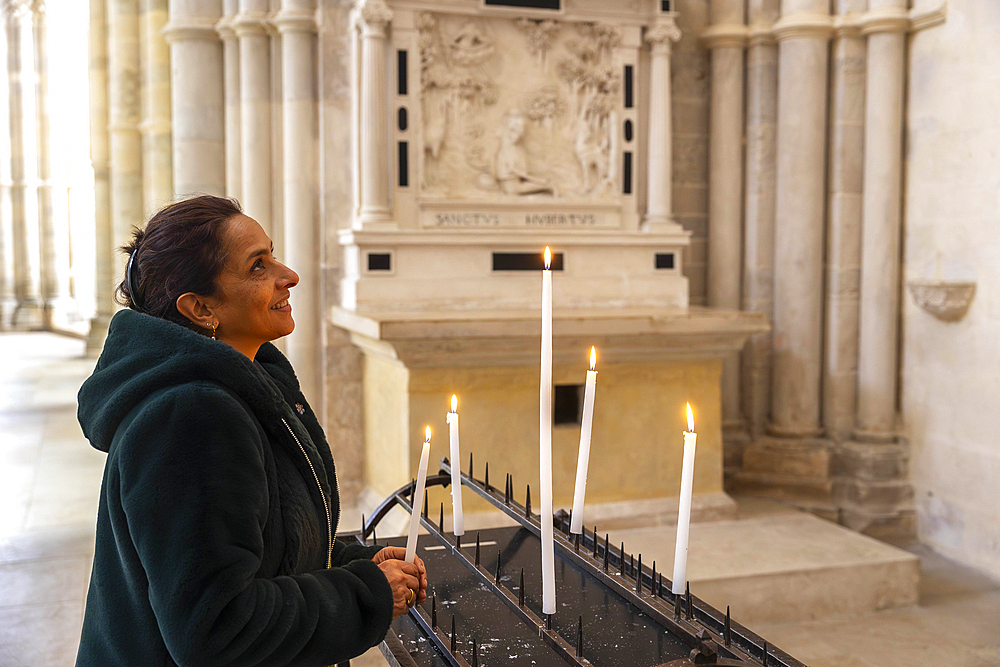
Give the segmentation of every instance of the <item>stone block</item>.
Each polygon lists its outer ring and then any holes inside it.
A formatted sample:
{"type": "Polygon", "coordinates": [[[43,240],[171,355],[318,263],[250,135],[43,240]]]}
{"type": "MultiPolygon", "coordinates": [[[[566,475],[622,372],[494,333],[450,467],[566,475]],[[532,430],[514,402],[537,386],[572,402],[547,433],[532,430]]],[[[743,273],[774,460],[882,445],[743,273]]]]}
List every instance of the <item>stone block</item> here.
{"type": "Polygon", "coordinates": [[[906,480],[909,474],[909,458],[908,447],[903,444],[872,444],[847,441],[834,448],[832,462],[832,472],[835,476],[875,482],[906,480]]]}
{"type": "Polygon", "coordinates": [[[743,470],[748,472],[799,478],[806,480],[825,480],[829,478],[830,466],[830,445],[828,441],[816,439],[788,440],[764,437],[758,439],[745,449],[743,463],[743,470]]]}

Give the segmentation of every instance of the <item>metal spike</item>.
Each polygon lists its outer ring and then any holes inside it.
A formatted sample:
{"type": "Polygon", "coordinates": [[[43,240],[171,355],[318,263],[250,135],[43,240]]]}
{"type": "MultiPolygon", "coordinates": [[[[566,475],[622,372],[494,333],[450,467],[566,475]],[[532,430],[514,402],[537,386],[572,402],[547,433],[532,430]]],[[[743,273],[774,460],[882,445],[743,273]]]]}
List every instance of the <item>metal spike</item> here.
{"type": "Polygon", "coordinates": [[[768,667],[768,645],[765,640],[763,643],[763,654],[762,667],[768,667]]]}
{"type": "Polygon", "coordinates": [[[730,646],[732,641],[731,632],[731,623],[730,608],[727,604],[727,610],[725,619],[724,632],[724,642],[726,647],[730,646]]]}
{"type": "Polygon", "coordinates": [[[437,628],[437,620],[436,597],[436,593],[432,595],[432,603],[431,618],[432,628],[437,628]]]}
{"type": "Polygon", "coordinates": [[[478,654],[478,649],[477,642],[475,638],[473,638],[472,657],[472,667],[479,667],[478,654]]]}
{"type": "Polygon", "coordinates": [[[439,511],[439,520],[438,529],[439,533],[444,533],[443,505],[441,501],[439,511]]]}
{"type": "Polygon", "coordinates": [[[579,552],[581,534],[575,534],[574,537],[574,548],[576,552],[579,552]]]}
{"type": "Polygon", "coordinates": [[[620,551],[620,575],[624,576],[625,573],[624,564],[625,563],[624,558],[625,553],[624,550],[624,544],[625,543],[621,542],[620,551]]]}
{"type": "Polygon", "coordinates": [[[596,559],[598,555],[598,539],[597,532],[595,524],[593,534],[593,558],[596,559]]]}
{"type": "Polygon", "coordinates": [[[583,653],[583,639],[582,620],[582,616],[578,616],[578,621],[577,646],[576,653],[576,657],[582,657],[583,653]]]}
{"type": "Polygon", "coordinates": [[[545,619],[545,628],[548,632],[552,630],[552,614],[546,614],[544,615],[545,619]]]}
{"type": "Polygon", "coordinates": [[[654,596],[657,595],[657,590],[656,585],[657,581],[656,564],[655,559],[652,564],[652,571],[651,576],[650,591],[654,596]]]}
{"type": "Polygon", "coordinates": [[[629,567],[629,572],[631,576],[635,577],[635,560],[634,555],[630,554],[629,567]]]}
{"type": "Polygon", "coordinates": [[[505,486],[505,494],[504,501],[506,506],[510,506],[511,487],[511,483],[510,474],[508,473],[506,477],[505,486]]]}
{"type": "Polygon", "coordinates": [[[469,457],[469,466],[468,477],[471,479],[469,480],[474,479],[473,473],[474,469],[473,464],[473,454],[474,453],[470,452],[469,457]]]}
{"type": "Polygon", "coordinates": [[[364,544],[367,544],[367,539],[366,522],[364,513],[362,513],[361,525],[362,535],[362,540],[364,544]]]}
{"type": "Polygon", "coordinates": [[[499,586],[500,584],[501,568],[501,564],[500,559],[501,553],[498,549],[497,563],[496,568],[495,581],[495,585],[499,586]]]}
{"type": "Polygon", "coordinates": [[[374,525],[372,528],[372,537],[373,545],[377,546],[377,538],[376,529],[374,525]]]}
{"type": "Polygon", "coordinates": [[[415,479],[411,478],[411,483],[409,493],[409,503],[412,511],[414,503],[415,487],[415,479]]]}
{"type": "Polygon", "coordinates": [[[519,602],[518,600],[519,607],[524,607],[524,572],[523,567],[520,572],[519,597],[519,602]]]}
{"type": "Polygon", "coordinates": [[[531,509],[530,484],[526,488],[525,513],[525,517],[530,518],[531,513],[531,509]]]}
{"type": "Polygon", "coordinates": [[[456,616],[452,615],[451,619],[452,621],[451,626],[451,642],[450,649],[452,654],[456,653],[457,646],[456,627],[455,617],[456,616]]]}
{"type": "Polygon", "coordinates": [[[691,583],[687,582],[686,587],[685,599],[686,605],[686,618],[689,619],[693,618],[692,601],[690,590],[690,584],[691,583]]]}
{"type": "Polygon", "coordinates": [[[663,576],[661,572],[658,578],[658,594],[661,598],[663,595],[663,576]]]}
{"type": "Polygon", "coordinates": [[[636,593],[641,596],[642,590],[642,575],[641,554],[639,554],[638,563],[638,569],[633,571],[635,576],[636,584],[636,593]]]}
{"type": "Polygon", "coordinates": [[[455,535],[455,537],[456,549],[460,549],[462,548],[461,541],[461,536],[459,535],[455,535]]]}
{"type": "Polygon", "coordinates": [[[609,536],[606,532],[604,548],[604,553],[603,568],[606,573],[608,571],[609,563],[609,536]]]}
{"type": "Polygon", "coordinates": [[[490,490],[489,473],[489,463],[487,462],[485,466],[484,485],[487,490],[490,490]]]}
{"type": "Polygon", "coordinates": [[[421,509],[421,513],[424,519],[427,520],[428,506],[428,493],[425,489],[425,494],[422,508],[421,509]]]}
{"type": "Polygon", "coordinates": [[[680,620],[680,609],[682,602],[680,594],[670,594],[673,599],[673,610],[674,612],[673,617],[675,621],[680,620]]]}
{"type": "Polygon", "coordinates": [[[478,567],[480,564],[480,534],[477,530],[476,543],[475,557],[474,564],[478,567]]]}

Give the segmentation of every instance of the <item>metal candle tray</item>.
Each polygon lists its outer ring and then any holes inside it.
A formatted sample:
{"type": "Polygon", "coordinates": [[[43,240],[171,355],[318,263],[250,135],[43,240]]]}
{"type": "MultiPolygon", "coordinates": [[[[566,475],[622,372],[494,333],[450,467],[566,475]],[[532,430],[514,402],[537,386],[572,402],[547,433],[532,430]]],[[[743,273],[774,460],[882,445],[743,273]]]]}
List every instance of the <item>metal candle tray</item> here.
{"type": "MultiPolygon", "coordinates": [[[[636,667],[708,665],[733,666],[806,667],[731,618],[690,593],[672,595],[671,582],[650,563],[601,537],[596,527],[579,535],[569,534],[570,518],[562,509],[554,516],[557,593],[557,612],[549,616],[541,615],[540,544],[540,517],[531,511],[530,486],[526,487],[523,505],[515,499],[513,479],[506,475],[504,490],[490,484],[488,463],[482,480],[476,480],[471,455],[468,472],[460,474],[463,483],[517,523],[512,527],[488,529],[460,537],[444,533],[443,503],[436,524],[427,515],[426,492],[420,521],[428,534],[418,538],[418,554],[426,562],[429,579],[428,600],[394,621],[381,650],[392,667],[470,667],[508,665],[606,667],[627,665],[636,667]]],[[[367,544],[405,545],[405,537],[378,541],[376,526],[395,505],[412,512],[415,483],[409,483],[386,498],[358,532],[340,536],[367,544]]],[[[449,461],[442,458],[438,475],[427,477],[427,486],[448,486],[452,481],[449,461]]]]}

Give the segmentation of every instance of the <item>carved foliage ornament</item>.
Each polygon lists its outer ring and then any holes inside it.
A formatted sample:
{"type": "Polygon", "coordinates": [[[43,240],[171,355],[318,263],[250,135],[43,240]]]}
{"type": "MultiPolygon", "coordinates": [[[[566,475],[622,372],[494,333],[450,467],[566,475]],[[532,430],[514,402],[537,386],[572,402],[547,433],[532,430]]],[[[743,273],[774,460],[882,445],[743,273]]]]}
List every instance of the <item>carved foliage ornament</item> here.
{"type": "Polygon", "coordinates": [[[385,28],[391,21],[393,17],[393,13],[384,0],[362,0],[359,4],[360,14],[362,21],[367,25],[374,28],[385,28]]]}
{"type": "Polygon", "coordinates": [[[940,320],[947,322],[955,322],[963,318],[970,305],[975,292],[976,283],[970,282],[930,281],[914,280],[907,284],[917,306],[940,320]]]}
{"type": "Polygon", "coordinates": [[[680,41],[681,36],[681,30],[672,22],[667,22],[655,24],[646,30],[645,37],[646,41],[654,45],[680,41]]]}

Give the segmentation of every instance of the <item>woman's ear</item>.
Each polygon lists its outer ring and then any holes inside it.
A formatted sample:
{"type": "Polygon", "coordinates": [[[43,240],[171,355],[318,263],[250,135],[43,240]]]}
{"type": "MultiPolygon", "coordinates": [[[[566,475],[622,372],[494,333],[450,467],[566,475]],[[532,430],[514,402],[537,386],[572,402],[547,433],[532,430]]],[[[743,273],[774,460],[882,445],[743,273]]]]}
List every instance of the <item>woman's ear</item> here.
{"type": "Polygon", "coordinates": [[[179,296],[176,301],[176,309],[186,318],[196,325],[207,329],[211,329],[218,326],[219,322],[212,309],[207,303],[203,297],[192,292],[188,292],[179,296]]]}

